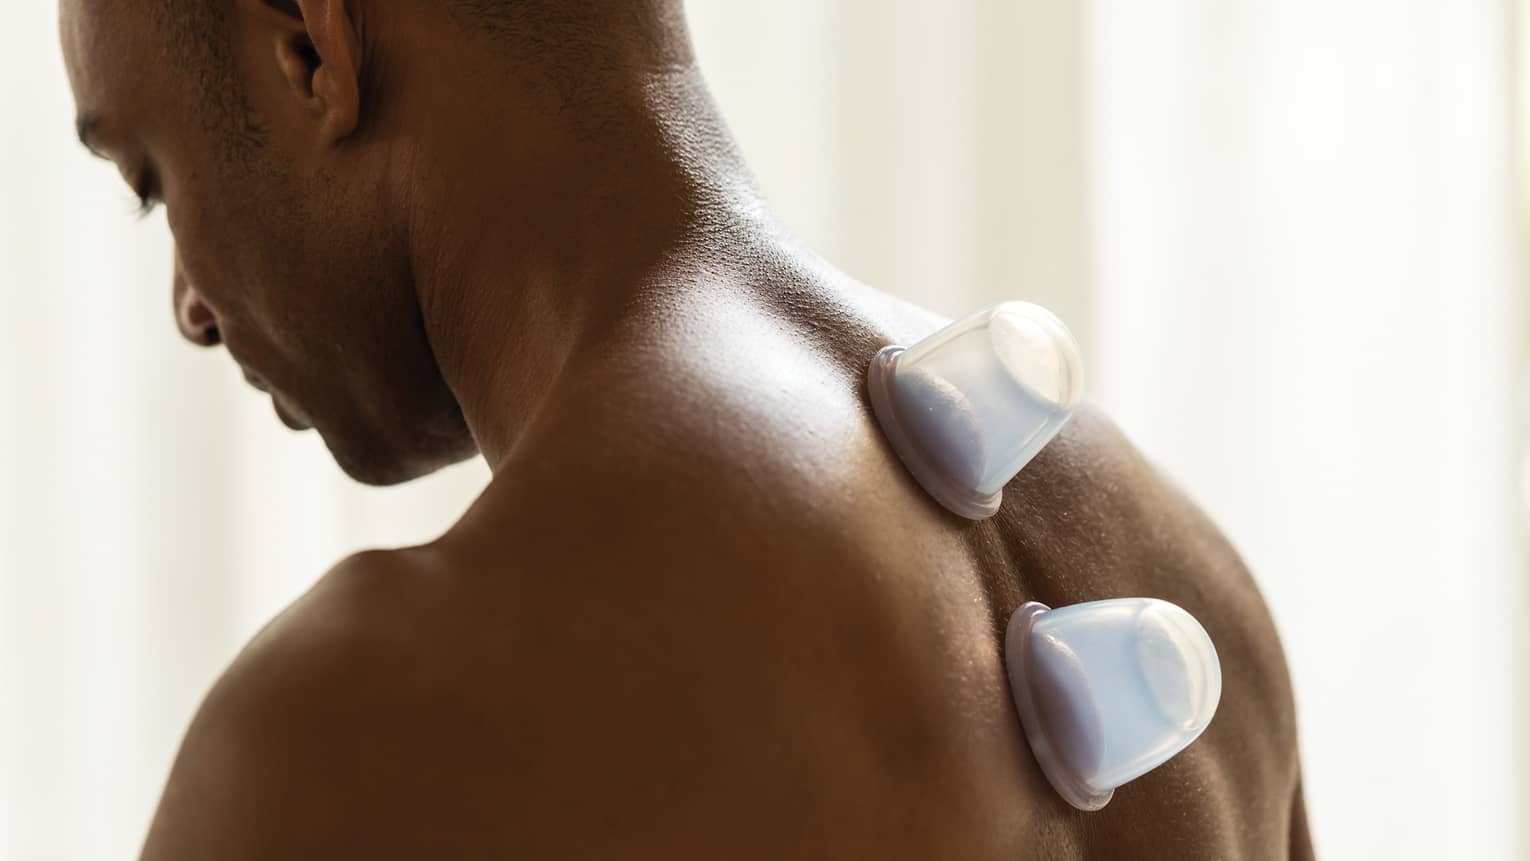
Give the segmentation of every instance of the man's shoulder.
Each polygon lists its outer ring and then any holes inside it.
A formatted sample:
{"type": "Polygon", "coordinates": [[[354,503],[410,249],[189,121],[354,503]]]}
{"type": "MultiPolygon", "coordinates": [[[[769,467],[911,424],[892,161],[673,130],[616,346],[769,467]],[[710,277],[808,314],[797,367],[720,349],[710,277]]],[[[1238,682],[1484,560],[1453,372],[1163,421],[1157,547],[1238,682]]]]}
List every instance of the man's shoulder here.
{"type": "MultiPolygon", "coordinates": [[[[529,854],[535,857],[593,857],[643,845],[656,827],[689,827],[677,812],[702,810],[704,787],[733,784],[718,777],[717,763],[748,763],[727,740],[757,733],[742,680],[752,674],[747,656],[723,649],[725,632],[709,624],[693,596],[548,589],[548,583],[602,577],[577,567],[523,572],[524,560],[506,560],[498,577],[483,569],[465,571],[425,550],[363,553],[340,564],[250,643],[211,691],[186,735],[145,849],[145,858],[469,857],[529,854]]],[[[757,674],[759,690],[780,692],[777,680],[757,674]]]]}
{"type": "Polygon", "coordinates": [[[359,554],[341,562],[251,643],[203,704],[173,774],[145,857],[412,857],[464,853],[600,854],[660,840],[654,829],[672,829],[699,851],[726,845],[728,828],[755,829],[765,804],[786,815],[814,817],[875,786],[878,766],[906,745],[914,713],[886,723],[900,738],[846,735],[857,715],[907,697],[904,666],[884,657],[898,647],[897,608],[868,588],[866,538],[849,530],[818,464],[798,464],[819,482],[780,474],[781,462],[733,458],[695,425],[659,428],[663,446],[581,436],[557,453],[530,449],[527,469],[504,476],[515,484],[490,489],[458,527],[429,546],[359,554]],[[602,804],[603,832],[590,832],[578,810],[602,804]],[[248,856],[226,854],[214,840],[251,840],[248,856]]]}
{"type": "Polygon", "coordinates": [[[343,563],[248,646],[206,700],[184,742],[146,849],[145,858],[430,857],[529,854],[535,857],[678,857],[726,851],[740,833],[755,833],[756,851],[785,852],[802,833],[770,830],[784,822],[858,821],[867,827],[813,833],[823,845],[878,839],[864,799],[888,796],[888,762],[905,778],[939,753],[929,738],[941,731],[912,709],[871,710],[907,697],[907,668],[889,657],[895,633],[853,589],[803,591],[804,578],[742,578],[692,552],[621,559],[622,543],[585,539],[593,550],[569,546],[562,565],[505,559],[500,574],[424,550],[362,554],[343,563]]]}
{"type": "MultiPolygon", "coordinates": [[[[395,582],[408,563],[397,553],[368,552],[342,562],[252,639],[209,692],[186,734],[145,845],[145,859],[309,857],[348,857],[375,848],[374,836],[387,828],[358,827],[361,814],[378,822],[409,815],[421,798],[413,786],[378,795],[389,775],[416,762],[409,747],[421,733],[405,731],[419,711],[398,705],[413,698],[408,639],[397,625],[379,624],[374,609],[389,603],[374,591],[395,582]]],[[[376,857],[401,857],[424,849],[417,845],[376,857]]]]}

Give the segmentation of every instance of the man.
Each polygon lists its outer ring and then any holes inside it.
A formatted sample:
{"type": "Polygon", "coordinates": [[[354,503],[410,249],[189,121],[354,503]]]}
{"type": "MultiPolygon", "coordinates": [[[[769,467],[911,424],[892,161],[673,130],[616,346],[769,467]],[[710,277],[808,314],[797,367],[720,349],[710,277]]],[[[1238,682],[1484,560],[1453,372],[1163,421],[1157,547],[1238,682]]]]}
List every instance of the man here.
{"type": "Polygon", "coordinates": [[[939,319],[849,280],[791,240],[763,206],[694,65],[678,0],[62,0],[61,34],[86,146],[113,161],[147,205],[162,201],[178,246],[173,305],[183,335],[201,346],[224,345],[289,426],[317,430],[344,471],[366,484],[400,483],[481,452],[495,479],[459,524],[430,545],[345,559],[252,642],[211,692],[189,730],[143,852],[146,859],[645,858],[1279,858],[1308,856],[1290,688],[1276,634],[1256,589],[1226,542],[1095,411],[1087,410],[1010,486],[998,517],[972,524],[940,510],[901,469],[871,419],[861,378],[878,347],[927,335],[939,319]],[[1000,646],[1006,618],[1025,599],[1060,605],[1127,594],[1167,597],[1200,618],[1217,644],[1225,676],[1220,713],[1198,743],[1088,815],[1064,804],[1031,758],[1005,682],[1000,646]]]}

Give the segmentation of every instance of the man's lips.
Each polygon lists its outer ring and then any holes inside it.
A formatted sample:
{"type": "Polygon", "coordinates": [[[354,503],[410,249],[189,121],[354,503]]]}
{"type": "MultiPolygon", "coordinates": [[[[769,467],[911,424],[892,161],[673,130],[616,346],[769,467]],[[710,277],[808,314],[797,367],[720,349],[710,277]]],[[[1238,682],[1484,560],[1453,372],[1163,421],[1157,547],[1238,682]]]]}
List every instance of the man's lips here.
{"type": "Polygon", "coordinates": [[[304,418],[299,416],[295,410],[285,405],[281,397],[272,391],[268,383],[263,379],[241,365],[244,377],[249,385],[258,390],[271,396],[274,409],[281,422],[290,429],[298,431],[311,429],[312,425],[304,418]]]}

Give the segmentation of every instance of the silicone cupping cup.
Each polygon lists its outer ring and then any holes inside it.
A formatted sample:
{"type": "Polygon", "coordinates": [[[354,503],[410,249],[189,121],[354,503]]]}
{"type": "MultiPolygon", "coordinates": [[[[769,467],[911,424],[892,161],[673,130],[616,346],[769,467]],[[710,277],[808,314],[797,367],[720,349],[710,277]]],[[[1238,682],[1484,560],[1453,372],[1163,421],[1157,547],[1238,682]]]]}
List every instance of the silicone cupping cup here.
{"type": "MultiPolygon", "coordinates": [[[[1085,811],[1104,807],[1116,788],[1165,762],[1198,737],[1213,717],[1221,692],[1220,664],[1210,638],[1193,616],[1174,604],[1152,598],[1121,598],[1052,609],[1033,601],[1016,610],[1007,628],[1005,658],[1013,697],[1034,756],[1050,782],[1068,802],[1085,811]]],[[[997,512],[1004,488],[1065,426],[1082,396],[1082,363],[1074,337],[1054,315],[1034,304],[1009,301],[955,322],[910,347],[889,346],[878,353],[868,371],[868,388],[876,418],[899,458],[926,491],[949,510],[971,519],[983,519],[997,512]]]]}

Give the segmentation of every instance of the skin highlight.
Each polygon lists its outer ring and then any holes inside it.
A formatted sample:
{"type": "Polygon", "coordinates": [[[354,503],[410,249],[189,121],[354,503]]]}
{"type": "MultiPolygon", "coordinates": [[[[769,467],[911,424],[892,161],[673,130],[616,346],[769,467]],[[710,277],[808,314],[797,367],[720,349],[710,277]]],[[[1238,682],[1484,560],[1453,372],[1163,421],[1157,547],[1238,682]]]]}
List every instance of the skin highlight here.
{"type": "Polygon", "coordinates": [[[222,31],[194,33],[164,23],[165,0],[61,0],[62,44],[86,142],[164,205],[177,246],[172,298],[180,332],[198,346],[224,346],[294,429],[312,426],[347,473],[366,484],[396,484],[479,454],[495,479],[457,526],[426,546],[361,553],[340,563],[254,640],[209,694],[187,735],[144,849],[144,858],[466,857],[1309,858],[1291,691],[1278,638],[1255,585],[1223,537],[1090,407],[1010,485],[998,517],[973,525],[938,508],[906,475],[873,424],[861,377],[880,346],[915,341],[943,321],[852,280],[802,246],[771,216],[696,69],[678,1],[222,0],[222,31]],[[1205,623],[1224,662],[1223,707],[1203,738],[1177,758],[1122,790],[1104,812],[1082,815],[1056,798],[1029,754],[1008,696],[1000,653],[1005,619],[1025,599],[1060,605],[1125,594],[1168,598],[1205,623]]]}

